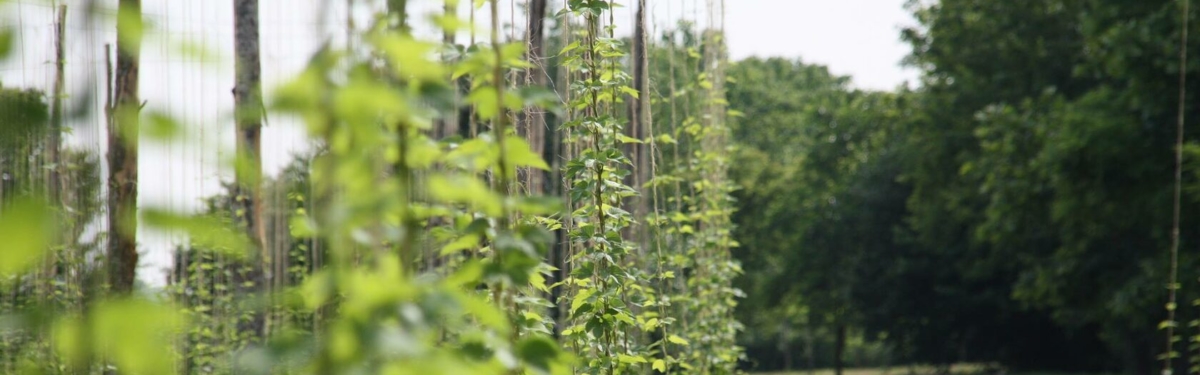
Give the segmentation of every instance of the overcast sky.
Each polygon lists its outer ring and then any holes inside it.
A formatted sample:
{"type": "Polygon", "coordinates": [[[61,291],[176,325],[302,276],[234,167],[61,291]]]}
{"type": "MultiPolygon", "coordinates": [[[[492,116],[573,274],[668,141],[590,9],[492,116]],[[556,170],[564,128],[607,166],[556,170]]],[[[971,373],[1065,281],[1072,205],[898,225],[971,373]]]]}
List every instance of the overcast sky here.
{"type": "Polygon", "coordinates": [[[898,63],[911,49],[899,39],[900,27],[915,25],[915,21],[903,6],[906,0],[726,0],[728,9],[726,23],[730,51],[735,59],[750,56],[773,56],[800,57],[806,62],[828,65],[833,73],[852,76],[856,86],[869,89],[889,90],[906,81],[916,84],[917,71],[910,69],[902,69],[898,63]]]}
{"type": "MultiPolygon", "coordinates": [[[[232,112],[232,0],[143,0],[143,11],[156,33],[148,37],[143,47],[140,88],[147,110],[171,113],[188,125],[187,139],[155,143],[142,139],[138,204],[192,213],[201,207],[199,198],[219,192],[220,181],[232,178],[227,168],[221,167],[233,151],[232,112]],[[211,52],[211,60],[179,55],[180,44],[198,45],[211,52]]],[[[857,88],[889,90],[907,81],[915,83],[916,73],[898,65],[909,49],[898,38],[900,27],[915,23],[903,8],[904,0],[726,0],[725,25],[732,58],[782,56],[827,65],[833,73],[851,76],[857,88]]],[[[48,91],[53,82],[53,4],[64,3],[71,9],[67,35],[67,91],[78,100],[104,76],[104,44],[113,42],[112,24],[97,24],[89,28],[81,14],[85,0],[10,0],[0,7],[0,21],[18,28],[16,56],[0,63],[0,82],[6,87],[36,87],[48,91]]],[[[346,17],[345,0],[260,0],[260,14],[264,87],[269,91],[303,67],[310,54],[324,38],[343,35],[346,17]]],[[[290,118],[274,116],[264,130],[264,162],[267,173],[277,171],[290,159],[290,155],[307,147],[301,125],[290,118]]],[[[172,235],[143,229],[138,238],[144,254],[139,278],[157,286],[165,283],[162,270],[169,264],[172,235]]],[[[648,0],[655,28],[661,29],[682,17],[708,24],[703,0],[648,0]]],[[[71,122],[70,145],[104,153],[103,124],[93,110],[93,116],[71,122]]],[[[441,0],[409,0],[412,14],[428,14],[440,9],[441,0]]],[[[629,7],[617,10],[618,29],[629,31],[634,9],[629,7]]],[[[514,21],[512,0],[501,0],[502,22],[514,21]]],[[[99,110],[103,97],[94,94],[87,105],[99,110]]],[[[356,14],[361,15],[364,24],[370,9],[363,5],[356,14]]],[[[117,0],[99,0],[113,9],[117,0]]],[[[466,0],[459,12],[467,19],[466,0]]],[[[479,21],[486,25],[485,13],[480,12],[479,21]]],[[[372,1],[356,0],[361,5],[372,1]]]]}

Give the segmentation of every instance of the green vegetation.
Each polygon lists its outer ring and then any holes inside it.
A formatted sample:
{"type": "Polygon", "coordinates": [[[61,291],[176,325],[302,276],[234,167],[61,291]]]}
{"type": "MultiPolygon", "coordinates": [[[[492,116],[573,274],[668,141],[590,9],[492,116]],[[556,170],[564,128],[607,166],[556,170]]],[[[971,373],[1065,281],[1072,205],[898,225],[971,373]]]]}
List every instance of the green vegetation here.
{"type": "MultiPolygon", "coordinates": [[[[908,3],[919,24],[900,33],[913,49],[907,63],[923,72],[919,84],[890,91],[860,90],[824,67],[782,57],[728,62],[721,6],[710,0],[706,28],[686,19],[650,36],[646,0],[620,4],[604,0],[528,1],[524,22],[503,30],[498,0],[471,0],[471,19],[458,19],[455,0],[433,18],[443,37],[423,40],[403,2],[392,0],[363,24],[349,26],[343,43],[327,43],[264,104],[258,99],[258,40],[238,40],[239,67],[238,158],[222,166],[236,176],[196,214],[174,212],[137,204],[137,183],[137,142],[160,142],[183,133],[170,113],[141,113],[135,89],[107,101],[110,161],[129,168],[101,168],[101,156],[61,144],[64,93],[0,87],[0,374],[735,374],[744,371],[825,374],[1155,373],[1200,373],[1200,257],[1194,249],[1200,237],[1200,135],[1177,130],[1200,115],[1191,98],[1200,61],[1185,40],[1199,40],[1186,0],[948,0],[908,3]],[[131,294],[137,221],[144,227],[187,235],[175,250],[168,288],[131,294]],[[259,121],[264,113],[299,118],[314,146],[276,176],[262,176],[259,121]],[[636,7],[632,37],[618,37],[618,6],[636,7]],[[473,33],[468,45],[455,44],[458,33],[473,33]],[[476,31],[476,12],[491,28],[476,31]]],[[[136,81],[139,33],[156,31],[139,20],[140,1],[121,0],[118,81],[136,81]]],[[[256,1],[238,0],[239,38],[256,34],[256,1]]],[[[11,30],[0,29],[0,56],[11,53],[11,30]]]]}
{"type": "MultiPolygon", "coordinates": [[[[681,122],[659,116],[672,134],[655,135],[649,107],[630,104],[663,102],[665,98],[648,88],[646,39],[631,56],[627,40],[615,37],[612,1],[572,0],[555,16],[562,39],[555,69],[570,85],[521,84],[518,77],[535,66],[525,40],[502,40],[497,0],[470,3],[491,18],[487,41],[466,46],[420,40],[410,31],[404,1],[392,2],[345,45],[326,45],[260,109],[301,118],[316,149],[298,158],[279,176],[261,176],[256,89],[257,40],[238,40],[239,67],[238,158],[227,165],[237,176],[196,215],[139,206],[141,225],[187,235],[175,251],[169,286],[164,292],[128,293],[136,255],[123,252],[90,253],[79,227],[108,218],[107,244],[135,237],[136,219],[120,215],[134,204],[110,199],[118,210],[82,212],[39,184],[24,184],[0,204],[0,234],[21,240],[4,242],[0,308],[0,372],[60,374],[568,374],[735,373],[741,353],[735,342],[733,278],[740,269],[729,253],[732,246],[723,95],[724,57],[720,30],[705,30],[705,39],[686,48],[705,48],[704,68],[693,72],[695,105],[679,110],[681,122]],[[528,128],[529,112],[553,113],[549,126],[556,150],[544,156],[528,128]],[[672,174],[658,173],[659,143],[686,147],[689,153],[671,161],[672,174]],[[528,177],[542,172],[557,179],[548,195],[528,177]],[[660,193],[684,197],[668,202],[659,202],[660,193]],[[88,221],[62,221],[77,214],[88,221]]],[[[101,178],[95,174],[47,174],[47,159],[26,157],[64,148],[46,146],[46,100],[36,91],[9,91],[0,96],[7,134],[0,172],[41,180],[101,178]]],[[[108,160],[134,165],[119,183],[136,185],[137,142],[166,140],[182,133],[170,113],[140,113],[140,108],[109,104],[115,141],[130,152],[108,160]]],[[[116,77],[137,83],[138,0],[122,0],[121,49],[116,77]]],[[[238,1],[238,38],[255,34],[255,1],[238,1]]],[[[449,12],[436,22],[448,34],[475,29],[449,12]]],[[[94,187],[66,185],[68,191],[96,196],[94,187]]],[[[671,43],[653,46],[655,51],[682,48],[671,43]]],[[[646,31],[644,8],[637,29],[646,31]]]]}
{"type": "MultiPolygon", "coordinates": [[[[925,375],[929,374],[962,375],[980,374],[985,372],[987,367],[975,364],[954,364],[945,366],[909,365],[889,367],[869,368],[847,368],[843,370],[843,374],[848,375],[925,375]]],[[[760,375],[830,375],[836,372],[832,369],[819,369],[811,371],[785,372],[774,372],[760,373],[760,375]]],[[[1023,373],[1022,375],[1037,375],[1031,373],[1027,374],[1023,373]]]]}
{"type": "MultiPolygon", "coordinates": [[[[914,49],[908,61],[924,73],[920,86],[887,93],[856,91],[821,67],[779,59],[741,61],[731,69],[730,104],[746,114],[735,127],[735,141],[741,146],[732,176],[739,182],[736,237],[743,243],[737,255],[747,269],[761,270],[737,282],[749,294],[739,315],[748,328],[741,341],[760,368],[832,367],[841,352],[851,364],[997,362],[1010,369],[1152,373],[1167,350],[1164,332],[1155,329],[1165,319],[1172,209],[1172,185],[1180,71],[1195,73],[1196,62],[1179,65],[1182,20],[1193,18],[1178,1],[1016,1],[946,0],[909,5],[920,25],[902,32],[914,49]]],[[[1194,357],[1196,270],[1197,174],[1183,175],[1179,305],[1175,319],[1177,357],[1194,357]]],[[[1182,103],[1188,123],[1200,114],[1190,98],[1182,103]]],[[[1185,373],[1189,360],[1174,361],[1175,373],[1185,373]]],[[[1194,145],[1197,133],[1188,130],[1183,142],[1194,145]]],[[[1186,90],[1195,92],[1194,80],[1186,80],[1186,90]]],[[[1188,153],[1185,165],[1196,165],[1188,153]]]]}

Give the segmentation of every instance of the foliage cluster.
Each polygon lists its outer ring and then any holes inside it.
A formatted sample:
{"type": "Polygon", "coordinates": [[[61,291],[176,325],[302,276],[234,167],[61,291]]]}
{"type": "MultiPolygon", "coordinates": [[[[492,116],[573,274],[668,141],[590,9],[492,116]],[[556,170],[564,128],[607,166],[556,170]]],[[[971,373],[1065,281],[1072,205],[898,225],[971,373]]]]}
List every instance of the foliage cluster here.
{"type": "MultiPolygon", "coordinates": [[[[570,0],[556,16],[565,41],[556,56],[567,90],[521,84],[518,75],[543,61],[529,61],[524,40],[501,40],[498,1],[475,0],[470,9],[491,14],[490,40],[465,46],[418,39],[410,29],[403,1],[392,1],[345,45],[328,44],[264,106],[271,113],[298,116],[317,147],[312,154],[297,158],[280,176],[252,176],[266,200],[257,230],[273,234],[260,241],[247,231],[247,193],[232,182],[197,215],[141,207],[144,226],[187,234],[188,242],[177,247],[169,286],[164,293],[122,294],[104,287],[105,258],[86,251],[95,245],[80,243],[105,214],[95,202],[85,208],[26,196],[51,194],[38,187],[0,206],[0,235],[14,231],[47,235],[1,245],[0,371],[36,373],[197,373],[579,374],[735,373],[740,352],[733,339],[739,327],[731,315],[739,293],[730,286],[740,267],[731,257],[730,185],[724,177],[728,163],[720,33],[707,32],[705,70],[693,72],[698,100],[678,125],[670,118],[673,135],[639,137],[624,128],[631,120],[621,108],[643,94],[662,104],[675,99],[630,86],[625,39],[615,38],[613,1],[570,0]],[[551,126],[563,149],[549,164],[519,129],[530,110],[555,113],[551,126]],[[626,155],[630,144],[660,158],[659,142],[673,144],[689,152],[671,160],[671,172],[644,171],[626,155]],[[542,171],[561,178],[562,191],[539,197],[522,176],[542,171]],[[674,186],[630,186],[633,172],[674,186]],[[625,207],[632,202],[655,200],[654,210],[635,213],[625,207]],[[658,206],[659,188],[676,196],[669,211],[658,206]],[[453,119],[461,121],[457,135],[434,130],[453,119]]],[[[150,139],[178,137],[180,124],[164,113],[143,113],[140,128],[155,127],[150,139]]],[[[473,23],[448,13],[431,17],[446,33],[475,32],[473,23]]],[[[41,147],[40,137],[3,150],[23,158],[41,147]]],[[[94,183],[100,179],[94,167],[58,177],[94,183]]],[[[70,185],[63,194],[95,198],[95,188],[70,185]]],[[[20,111],[25,117],[46,112],[40,94],[27,101],[43,111],[20,111]]],[[[241,179],[250,169],[241,158],[233,164],[241,179]]],[[[29,171],[38,171],[46,162],[31,159],[29,171]]],[[[3,99],[0,109],[26,103],[3,99]]]]}
{"type": "MultiPolygon", "coordinates": [[[[756,360],[781,367],[796,348],[836,347],[856,337],[885,344],[896,361],[934,363],[993,362],[1017,369],[1153,373],[1167,350],[1159,327],[1165,316],[1175,127],[1180,68],[1196,76],[1196,49],[1189,49],[1188,66],[1178,64],[1183,20],[1195,18],[1176,1],[1118,1],[1096,0],[1020,1],[945,0],[909,3],[919,25],[901,33],[913,47],[908,63],[922,71],[921,87],[886,93],[856,90],[821,67],[777,59],[752,59],[734,64],[729,101],[747,115],[735,128],[735,141],[741,148],[732,176],[739,181],[737,235],[746,267],[765,270],[740,281],[751,297],[740,316],[749,326],[743,342],[756,360]]],[[[1196,277],[1196,173],[1184,175],[1179,317],[1180,336],[1173,356],[1194,357],[1196,277]]],[[[1198,87],[1190,78],[1184,110],[1189,123],[1199,115],[1191,97],[1198,87]]],[[[1188,361],[1176,361],[1175,373],[1185,373],[1188,361]]],[[[1197,133],[1188,130],[1185,141],[1194,145],[1197,133]]]]}

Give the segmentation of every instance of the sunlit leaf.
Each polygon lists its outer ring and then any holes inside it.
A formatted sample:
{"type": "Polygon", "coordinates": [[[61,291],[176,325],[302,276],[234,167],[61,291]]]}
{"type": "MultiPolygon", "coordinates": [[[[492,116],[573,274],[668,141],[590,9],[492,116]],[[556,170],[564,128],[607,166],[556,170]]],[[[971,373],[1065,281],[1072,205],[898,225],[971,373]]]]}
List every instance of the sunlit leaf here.
{"type": "Polygon", "coordinates": [[[689,343],[687,340],[680,337],[676,335],[669,335],[668,337],[668,341],[675,344],[687,346],[689,343]]]}
{"type": "Polygon", "coordinates": [[[180,329],[185,320],[172,308],[142,300],[131,300],[105,301],[94,307],[91,318],[93,331],[90,336],[96,341],[93,345],[107,357],[112,359],[123,373],[138,374],[161,374],[173,372],[172,350],[174,339],[172,335],[180,329]]]}
{"type": "Polygon", "coordinates": [[[550,168],[547,163],[543,160],[541,155],[534,153],[527,142],[522,137],[512,136],[506,137],[506,160],[510,167],[530,167],[548,171],[550,168]]]}
{"type": "Polygon", "coordinates": [[[502,202],[500,197],[479,179],[472,177],[460,175],[453,176],[434,176],[429,179],[429,192],[435,198],[444,202],[465,204],[494,217],[502,214],[502,202]]]}
{"type": "Polygon", "coordinates": [[[664,360],[660,359],[656,359],[653,363],[652,365],[652,369],[663,373],[667,372],[667,368],[666,363],[664,360]]]}
{"type": "Polygon", "coordinates": [[[642,363],[646,363],[648,362],[644,357],[640,356],[634,356],[622,354],[618,356],[618,360],[623,363],[633,364],[642,363]]]}
{"type": "Polygon", "coordinates": [[[0,29],[0,59],[4,59],[7,58],[11,51],[14,44],[15,37],[14,36],[15,34],[12,28],[6,28],[0,29]]]}
{"type": "Polygon", "coordinates": [[[233,257],[247,257],[254,246],[243,230],[236,229],[233,224],[214,215],[182,215],[154,209],[148,209],[143,212],[144,224],[167,230],[177,230],[187,234],[192,243],[196,245],[198,250],[213,251],[233,257]]]}
{"type": "Polygon", "coordinates": [[[39,199],[26,196],[11,203],[5,203],[6,207],[0,207],[0,240],[0,266],[0,277],[23,271],[38,261],[44,252],[48,250],[56,230],[57,222],[54,218],[53,211],[39,199]]]}

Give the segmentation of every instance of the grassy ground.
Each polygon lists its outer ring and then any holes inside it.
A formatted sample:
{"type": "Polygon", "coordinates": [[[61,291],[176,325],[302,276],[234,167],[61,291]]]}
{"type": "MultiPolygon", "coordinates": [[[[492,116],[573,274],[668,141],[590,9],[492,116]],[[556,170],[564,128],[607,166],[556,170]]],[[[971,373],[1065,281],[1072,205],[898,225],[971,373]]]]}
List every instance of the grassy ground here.
{"type": "MultiPolygon", "coordinates": [[[[936,373],[936,368],[929,366],[896,366],[887,368],[848,368],[843,371],[843,375],[908,375],[912,374],[923,375],[930,375],[936,373]]],[[[974,364],[961,364],[955,365],[951,368],[951,375],[961,375],[978,374],[982,372],[983,366],[974,364]]],[[[833,369],[819,369],[810,372],[802,370],[789,372],[767,372],[755,373],[755,375],[834,375],[833,369]]]]}

